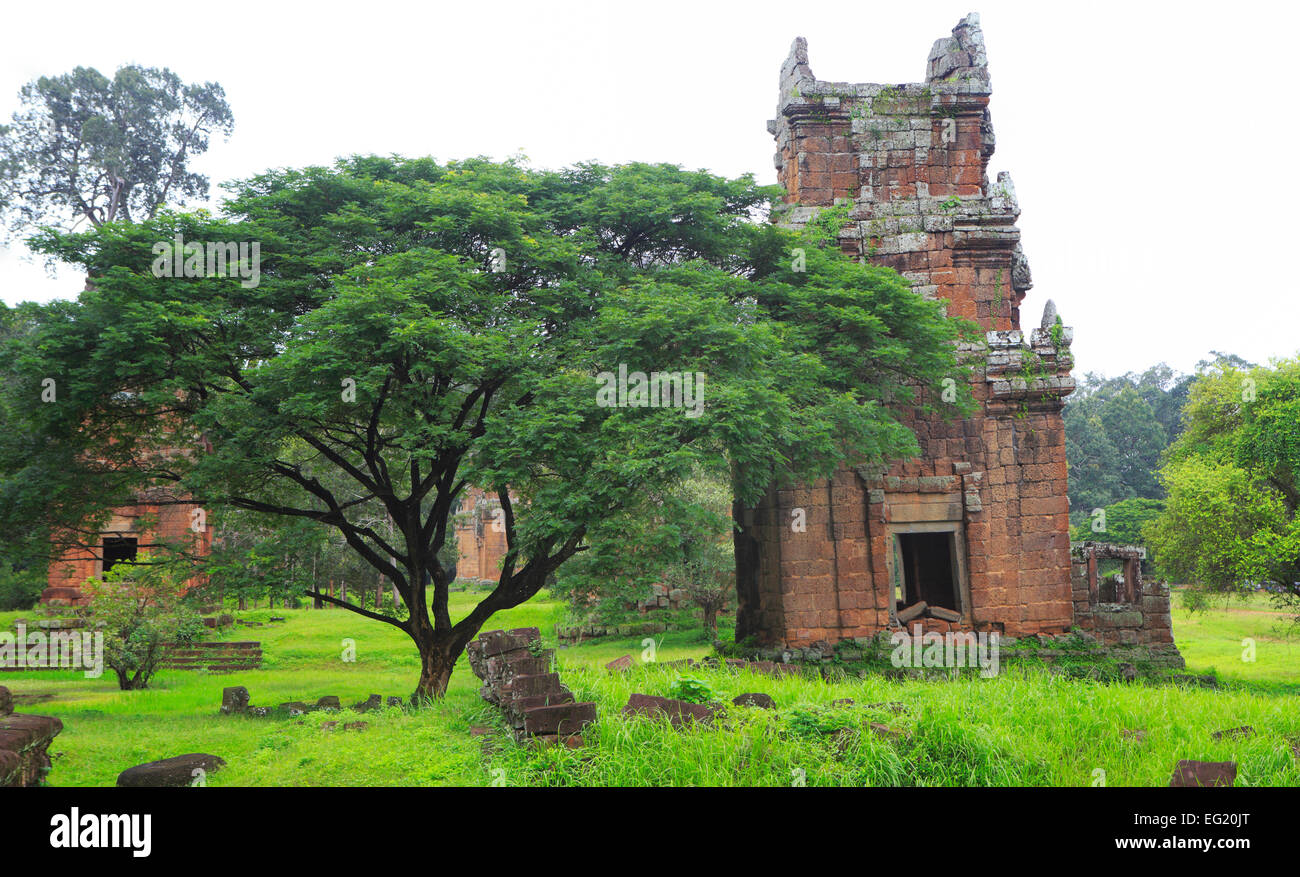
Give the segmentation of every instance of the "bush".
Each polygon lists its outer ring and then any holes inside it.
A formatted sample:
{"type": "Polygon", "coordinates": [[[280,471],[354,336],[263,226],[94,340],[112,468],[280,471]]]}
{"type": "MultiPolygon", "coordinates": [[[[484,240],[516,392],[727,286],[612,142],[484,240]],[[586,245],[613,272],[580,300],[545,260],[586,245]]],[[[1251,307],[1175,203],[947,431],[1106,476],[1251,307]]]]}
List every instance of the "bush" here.
{"type": "Polygon", "coordinates": [[[185,584],[183,576],[167,566],[151,564],[145,555],[135,563],[116,564],[103,581],[91,578],[82,587],[90,599],[79,611],[92,629],[102,624],[104,637],[104,663],[115,672],[121,690],[145,689],[165,656],[167,643],[193,641],[205,633],[201,617],[184,598],[185,584]]]}
{"type": "Polygon", "coordinates": [[[0,610],[27,610],[32,608],[39,598],[46,584],[46,573],[44,567],[32,566],[17,571],[9,562],[0,560],[0,610]]]}

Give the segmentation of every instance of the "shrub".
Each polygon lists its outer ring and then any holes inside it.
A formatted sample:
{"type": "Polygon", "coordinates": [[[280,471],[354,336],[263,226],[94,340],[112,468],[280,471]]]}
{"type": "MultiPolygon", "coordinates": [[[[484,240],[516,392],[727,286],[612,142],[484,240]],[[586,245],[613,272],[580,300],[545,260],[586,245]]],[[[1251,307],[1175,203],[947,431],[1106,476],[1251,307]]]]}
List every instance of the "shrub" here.
{"type": "Polygon", "coordinates": [[[102,626],[104,637],[104,663],[115,672],[121,690],[145,689],[164,657],[167,643],[193,641],[201,636],[204,630],[201,618],[184,598],[185,581],[175,570],[166,565],[150,563],[146,555],[135,563],[118,563],[101,581],[93,578],[86,581],[82,589],[91,599],[79,610],[90,628],[102,626]]]}
{"type": "Polygon", "coordinates": [[[697,703],[708,703],[714,699],[714,692],[709,684],[694,677],[680,676],[670,685],[670,696],[677,699],[697,703]]]}
{"type": "Polygon", "coordinates": [[[32,608],[38,599],[46,583],[45,568],[33,566],[22,569],[16,569],[8,562],[0,558],[0,610],[26,610],[32,608]]]}

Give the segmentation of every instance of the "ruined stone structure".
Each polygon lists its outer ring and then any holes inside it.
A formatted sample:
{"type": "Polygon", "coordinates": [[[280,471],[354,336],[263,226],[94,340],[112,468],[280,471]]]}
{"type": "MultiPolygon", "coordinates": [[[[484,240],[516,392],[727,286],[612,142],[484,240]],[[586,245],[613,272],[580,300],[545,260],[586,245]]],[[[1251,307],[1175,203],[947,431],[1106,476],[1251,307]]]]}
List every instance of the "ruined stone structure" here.
{"type": "Polygon", "coordinates": [[[1154,661],[1181,668],[1184,663],[1173,641],[1169,586],[1161,582],[1144,582],[1140,566],[1146,551],[1140,547],[1091,542],[1072,545],[1072,580],[1075,626],[1096,638],[1102,645],[1114,647],[1143,647],[1154,661]],[[1101,562],[1108,559],[1120,562],[1120,572],[1110,575],[1102,574],[1101,562]]]}
{"type": "Polygon", "coordinates": [[[54,737],[60,733],[63,727],[59,718],[15,713],[12,695],[8,688],[0,686],[0,787],[29,787],[41,784],[51,766],[48,748],[54,737]]]}
{"type": "Polygon", "coordinates": [[[500,501],[478,488],[468,487],[462,496],[456,517],[455,534],[459,556],[456,565],[457,580],[498,581],[501,573],[501,562],[507,551],[505,527],[497,518],[501,507],[500,501]]]}
{"type": "MultiPolygon", "coordinates": [[[[195,513],[201,511],[200,505],[159,492],[141,496],[136,504],[113,509],[112,516],[98,538],[69,546],[49,568],[46,589],[42,592],[41,603],[53,606],[76,606],[87,600],[80,586],[87,578],[99,578],[116,563],[134,560],[140,551],[147,551],[163,545],[182,545],[198,557],[206,556],[212,548],[212,532],[195,513]]],[[[471,487],[465,491],[456,520],[455,533],[458,548],[457,577],[462,580],[496,581],[500,574],[500,562],[506,551],[505,531],[492,526],[500,503],[480,489],[471,487]]],[[[201,583],[202,577],[196,577],[191,584],[201,583]]]]}
{"type": "MultiPolygon", "coordinates": [[[[185,498],[176,498],[163,489],[141,495],[135,504],[113,509],[112,516],[98,538],[68,547],[57,561],[50,564],[46,587],[41,596],[41,603],[58,606],[74,606],[86,601],[80,585],[88,578],[99,578],[116,563],[133,561],[139,552],[153,550],[162,546],[181,546],[200,557],[205,556],[211,549],[212,534],[201,506],[185,498]]],[[[201,579],[196,577],[190,584],[198,584],[201,579]]]]}
{"type": "Polygon", "coordinates": [[[933,46],[925,83],[895,85],[822,82],[811,73],[805,40],[797,38],[781,71],[777,115],[767,126],[777,143],[776,166],[788,196],[777,221],[797,228],[833,204],[851,207],[839,241],[844,251],[900,272],[921,296],[946,300],[948,314],[977,321],[986,331],[984,342],[962,350],[975,364],[972,390],[980,410],[962,420],[912,417],[922,454],[884,470],[842,468],[828,482],[772,491],[755,509],[741,510],[736,546],[740,607],[736,638],[794,647],[866,636],[899,624],[901,609],[917,606],[926,630],[996,631],[1011,636],[1064,633],[1076,622],[1072,598],[1063,404],[1075,384],[1070,376],[1072,331],[1062,325],[1049,301],[1041,328],[1021,329],[1020,306],[1032,282],[1015,223],[1019,213],[1014,187],[1005,172],[990,183],[986,168],[995,144],[989,111],[990,79],[978,18],[972,14],[933,46]],[[803,511],[806,531],[790,526],[797,509],[803,511]]]}

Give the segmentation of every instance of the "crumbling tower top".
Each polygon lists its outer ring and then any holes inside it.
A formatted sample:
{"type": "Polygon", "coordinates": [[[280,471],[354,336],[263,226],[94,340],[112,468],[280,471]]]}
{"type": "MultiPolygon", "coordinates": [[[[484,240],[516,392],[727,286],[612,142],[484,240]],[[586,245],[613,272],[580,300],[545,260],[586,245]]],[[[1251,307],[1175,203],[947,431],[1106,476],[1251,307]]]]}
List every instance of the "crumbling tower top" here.
{"type": "Polygon", "coordinates": [[[1020,328],[1019,306],[1033,283],[1016,224],[1020,210],[1011,176],[1003,171],[990,183],[986,168],[996,144],[988,106],[991,93],[988,61],[978,15],[972,12],[932,46],[927,62],[925,83],[890,84],[819,81],[811,70],[806,39],[796,38],[781,69],[777,115],[767,126],[777,141],[776,165],[788,207],[777,216],[780,223],[800,227],[825,207],[839,204],[851,207],[840,243],[846,251],[900,271],[922,295],[947,299],[950,313],[980,322],[987,330],[1014,331],[1020,328]]]}

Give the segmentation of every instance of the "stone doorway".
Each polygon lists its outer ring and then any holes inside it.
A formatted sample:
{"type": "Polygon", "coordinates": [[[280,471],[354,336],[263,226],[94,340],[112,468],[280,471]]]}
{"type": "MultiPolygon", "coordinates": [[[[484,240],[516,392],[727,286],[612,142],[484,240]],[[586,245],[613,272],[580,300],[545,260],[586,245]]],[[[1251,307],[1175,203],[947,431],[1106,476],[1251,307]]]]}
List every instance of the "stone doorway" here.
{"type": "Polygon", "coordinates": [[[960,526],[954,523],[918,524],[892,528],[891,576],[895,612],[922,602],[929,606],[964,615],[969,604],[968,584],[965,579],[964,547],[960,526]]]}

